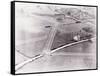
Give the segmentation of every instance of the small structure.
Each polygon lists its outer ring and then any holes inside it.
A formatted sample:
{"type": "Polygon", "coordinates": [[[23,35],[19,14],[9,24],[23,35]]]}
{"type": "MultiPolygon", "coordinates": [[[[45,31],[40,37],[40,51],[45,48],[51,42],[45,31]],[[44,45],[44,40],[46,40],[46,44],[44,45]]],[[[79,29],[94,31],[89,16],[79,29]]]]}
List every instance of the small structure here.
{"type": "Polygon", "coordinates": [[[74,41],[79,41],[80,39],[80,35],[75,35],[73,38],[74,41]]]}

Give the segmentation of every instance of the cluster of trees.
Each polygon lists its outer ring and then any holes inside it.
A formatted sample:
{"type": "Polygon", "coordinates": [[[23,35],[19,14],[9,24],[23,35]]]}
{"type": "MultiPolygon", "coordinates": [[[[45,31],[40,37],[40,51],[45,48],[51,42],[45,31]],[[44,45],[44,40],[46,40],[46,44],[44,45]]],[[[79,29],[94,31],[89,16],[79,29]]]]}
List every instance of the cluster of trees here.
{"type": "Polygon", "coordinates": [[[94,35],[94,29],[93,31],[92,27],[83,27],[80,31],[74,32],[69,33],[72,34],[72,40],[76,35],[77,39],[79,36],[80,39],[78,40],[88,39],[92,38],[94,35]]]}

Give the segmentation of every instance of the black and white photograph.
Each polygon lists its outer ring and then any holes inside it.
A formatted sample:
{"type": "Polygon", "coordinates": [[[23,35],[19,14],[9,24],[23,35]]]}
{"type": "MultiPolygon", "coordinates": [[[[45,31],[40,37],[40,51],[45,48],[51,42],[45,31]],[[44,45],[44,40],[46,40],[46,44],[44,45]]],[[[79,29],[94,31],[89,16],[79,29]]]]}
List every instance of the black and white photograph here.
{"type": "Polygon", "coordinates": [[[28,2],[24,2],[16,1],[12,3],[15,5],[11,7],[14,8],[13,13],[15,13],[14,16],[15,19],[14,24],[15,35],[14,36],[15,40],[14,44],[15,46],[15,50],[12,50],[14,54],[15,55],[11,56],[15,58],[15,61],[13,65],[15,68],[15,74],[37,73],[48,72],[58,72],[69,71],[88,70],[97,69],[97,22],[97,7],[95,6],[76,5],[64,4],[37,3],[33,2],[33,3],[28,2]]]}

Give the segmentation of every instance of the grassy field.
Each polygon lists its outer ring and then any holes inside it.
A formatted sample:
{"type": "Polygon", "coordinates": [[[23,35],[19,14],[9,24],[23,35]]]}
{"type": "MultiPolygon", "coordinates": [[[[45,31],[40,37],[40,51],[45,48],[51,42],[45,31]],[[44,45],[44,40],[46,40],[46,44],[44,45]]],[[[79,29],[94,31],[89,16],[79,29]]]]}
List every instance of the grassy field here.
{"type": "Polygon", "coordinates": [[[78,44],[68,47],[62,49],[57,51],[56,52],[51,55],[53,56],[48,56],[48,55],[38,59],[34,61],[27,64],[17,71],[16,73],[24,73],[39,72],[56,71],[71,70],[87,69],[92,69],[96,67],[96,50],[95,41],[92,42],[94,43],[86,42],[85,42],[78,44]]]}

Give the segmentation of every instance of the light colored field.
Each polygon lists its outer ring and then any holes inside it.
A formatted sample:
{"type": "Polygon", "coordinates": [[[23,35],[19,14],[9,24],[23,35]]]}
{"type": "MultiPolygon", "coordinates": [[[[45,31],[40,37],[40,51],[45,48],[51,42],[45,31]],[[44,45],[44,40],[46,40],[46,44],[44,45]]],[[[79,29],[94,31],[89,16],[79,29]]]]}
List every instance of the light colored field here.
{"type": "MultiPolygon", "coordinates": [[[[77,10],[82,8],[82,7],[75,9],[71,10],[70,9],[72,9],[72,7],[68,9],[72,12],[71,13],[76,17],[70,17],[67,15],[60,21],[58,20],[57,22],[57,17],[58,17],[59,20],[59,15],[55,17],[55,9],[57,8],[53,7],[45,6],[44,5],[40,7],[39,5],[25,5],[17,4],[15,5],[19,7],[16,8],[16,14],[15,29],[16,53],[15,57],[16,65],[17,65],[25,61],[26,61],[26,63],[29,58],[29,63],[25,65],[24,65],[19,69],[15,72],[18,73],[22,73],[41,72],[54,71],[71,70],[88,69],[92,69],[96,68],[96,41],[90,42],[88,41],[84,42],[74,45],[60,49],[55,52],[51,55],[45,55],[33,61],[32,62],[30,58],[33,58],[40,55],[44,50],[45,47],[46,49],[46,45],[50,42],[49,40],[53,40],[53,42],[51,47],[49,47],[49,50],[52,51],[51,49],[59,48],[60,46],[72,43],[74,41],[70,41],[71,37],[70,32],[76,32],[83,28],[88,26],[94,28],[94,31],[96,31],[95,21],[95,17],[87,12],[83,11],[84,13],[79,12],[79,10],[77,10]],[[59,26],[56,28],[56,33],[54,39],[55,40],[52,39],[54,34],[52,34],[54,31],[52,33],[52,30],[54,26],[59,26]],[[77,20],[81,20],[81,23],[76,23],[77,20]],[[51,38],[50,34],[51,35],[53,36],[51,38]],[[32,7],[35,6],[34,8],[32,7]],[[46,27],[48,26],[49,28],[46,27]],[[87,14],[84,14],[85,13],[87,14]]],[[[61,13],[61,9],[59,12],[61,13]]],[[[92,12],[94,10],[93,8],[92,12]]],[[[94,15],[96,14],[94,13],[93,13],[94,15]]],[[[67,11],[66,14],[68,13],[67,11]]],[[[58,9],[58,6],[57,7],[58,9]]]]}
{"type": "Polygon", "coordinates": [[[49,55],[40,58],[25,65],[23,67],[16,71],[16,73],[25,73],[38,72],[53,71],[69,70],[73,70],[84,69],[91,69],[96,68],[96,51],[95,40],[92,44],[89,42],[85,42],[78,44],[68,47],[62,49],[57,51],[50,56],[47,56],[49,55]]]}

